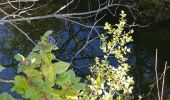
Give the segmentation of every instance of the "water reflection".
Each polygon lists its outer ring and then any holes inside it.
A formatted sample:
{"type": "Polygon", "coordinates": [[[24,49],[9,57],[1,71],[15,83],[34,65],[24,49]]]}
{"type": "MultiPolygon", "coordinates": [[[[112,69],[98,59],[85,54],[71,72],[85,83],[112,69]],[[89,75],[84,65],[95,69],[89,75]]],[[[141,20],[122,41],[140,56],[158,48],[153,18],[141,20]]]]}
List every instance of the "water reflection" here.
{"type": "MultiPolygon", "coordinates": [[[[97,56],[102,57],[102,54],[99,48],[100,44],[100,42],[98,38],[98,33],[96,33],[101,31],[96,32],[78,25],[63,21],[57,23],[57,22],[52,24],[52,22],[57,20],[46,19],[48,20],[41,21],[37,21],[37,23],[32,22],[31,24],[24,24],[24,22],[21,24],[16,24],[30,36],[34,41],[38,42],[41,36],[49,29],[54,31],[52,35],[58,41],[58,45],[60,49],[54,53],[57,57],[59,59],[65,61],[70,62],[72,66],[79,76],[84,76],[89,73],[88,67],[93,63],[93,59],[97,56]],[[90,42],[86,43],[87,41],[88,37],[90,42]],[[60,25],[58,24],[61,23],[60,25]]],[[[1,28],[0,39],[1,37],[1,48],[0,50],[1,54],[0,58],[2,58],[1,60],[1,64],[6,67],[7,67],[7,69],[0,73],[0,78],[5,79],[13,79],[16,74],[17,64],[17,63],[13,58],[14,54],[20,53],[24,55],[25,56],[27,56],[29,52],[30,52],[34,45],[21,33],[16,29],[15,28],[8,25],[7,26],[3,25],[1,28]],[[6,74],[9,73],[11,74],[6,74]]],[[[0,89],[1,92],[5,92],[3,91],[9,92],[12,85],[8,84],[2,83],[0,89]],[[5,85],[6,87],[3,86],[5,85]]]]}
{"type": "MultiPolygon", "coordinates": [[[[58,45],[60,49],[57,51],[53,52],[57,57],[58,59],[72,63],[72,67],[79,76],[85,77],[89,72],[88,68],[94,63],[93,61],[96,56],[102,58],[103,54],[100,49],[101,42],[98,37],[98,33],[99,34],[103,33],[103,31],[99,29],[96,31],[92,31],[88,28],[83,27],[66,21],[59,21],[55,19],[53,20],[49,20],[37,21],[37,23],[33,21],[32,24],[17,24],[21,29],[27,32],[32,39],[37,42],[40,38],[43,33],[48,30],[54,30],[53,34],[52,34],[54,38],[58,41],[58,45]],[[92,41],[87,44],[87,38],[92,41]],[[55,21],[58,23],[51,23],[55,21]]],[[[168,40],[164,40],[159,38],[160,32],[153,30],[153,28],[146,29],[136,30],[134,40],[135,40],[133,45],[129,45],[132,49],[132,54],[128,56],[130,58],[129,62],[132,66],[133,70],[132,71],[136,81],[136,89],[135,90],[138,96],[140,94],[145,94],[149,92],[152,87],[154,82],[155,82],[154,67],[155,52],[155,48],[159,48],[160,52],[160,62],[164,62],[169,56],[169,44],[161,44],[168,40]],[[156,33],[158,35],[152,35],[156,33]],[[163,41],[160,43],[158,42],[163,41]]],[[[0,73],[0,76],[5,79],[12,79],[16,73],[16,68],[17,62],[12,57],[17,53],[21,53],[26,56],[33,47],[34,45],[22,34],[19,31],[8,25],[6,26],[1,26],[1,32],[0,36],[1,40],[1,57],[0,55],[1,60],[1,64],[12,68],[8,68],[5,72],[0,73]],[[12,74],[6,74],[10,72],[12,74]]],[[[7,85],[8,84],[1,83],[2,86],[0,88],[1,91],[9,91],[12,85],[11,84],[7,85]]],[[[111,64],[116,66],[116,60],[111,58],[111,64]]],[[[169,87],[168,82],[169,82],[168,77],[166,83],[166,86],[169,87]]],[[[159,67],[160,71],[161,73],[161,67],[159,67]]],[[[157,90],[153,90],[153,92],[157,90]]]]}
{"type": "MultiPolygon", "coordinates": [[[[161,21],[163,22],[153,24],[146,28],[141,28],[143,29],[136,30],[135,37],[135,42],[134,40],[135,48],[136,62],[136,66],[135,70],[136,72],[135,74],[137,89],[136,89],[138,93],[144,94],[146,95],[150,92],[154,93],[151,95],[150,93],[151,98],[154,97],[158,94],[157,93],[156,85],[154,84],[156,80],[155,77],[155,72],[154,68],[155,60],[155,53],[156,47],[158,50],[158,70],[159,76],[160,76],[164,69],[165,60],[166,61],[168,61],[168,66],[170,62],[170,42],[169,37],[170,39],[170,30],[169,28],[170,24],[170,20],[165,20],[167,21],[161,21]]],[[[166,94],[170,93],[169,89],[170,85],[169,86],[170,81],[168,77],[170,76],[170,73],[168,68],[166,75],[165,84],[165,88],[166,94]]]]}
{"type": "MultiPolygon", "coordinates": [[[[42,35],[48,30],[53,30],[53,36],[58,42],[59,50],[54,52],[58,59],[69,62],[73,66],[71,66],[79,76],[85,77],[89,72],[88,68],[94,63],[93,61],[96,56],[102,58],[103,54],[100,49],[101,42],[98,37],[98,34],[105,33],[101,30],[97,28],[97,31],[86,28],[76,24],[65,21],[52,18],[53,19],[38,20],[34,20],[28,23],[26,22],[21,22],[16,24],[18,27],[28,34],[30,38],[34,40],[37,43],[42,35]]],[[[169,32],[170,21],[166,20],[165,22],[154,24],[146,28],[136,29],[134,35],[134,42],[131,46],[132,50],[132,54],[128,56],[130,58],[129,62],[132,66],[132,73],[135,78],[136,87],[134,91],[138,97],[139,94],[146,95],[150,90],[152,88],[155,81],[154,69],[155,53],[155,49],[158,48],[159,50],[159,72],[162,72],[165,61],[168,60],[170,63],[170,42],[169,38],[170,38],[169,32]]],[[[9,25],[5,24],[6,25],[0,25],[0,64],[4,65],[7,69],[0,73],[0,78],[7,79],[13,79],[16,73],[17,66],[17,62],[13,58],[14,54],[20,53],[27,56],[28,54],[34,46],[22,33],[13,27],[9,25]]],[[[67,3],[60,0],[53,0],[53,3],[49,3],[45,4],[42,8],[38,9],[33,12],[29,12],[33,15],[45,15],[51,13],[55,11],[62,6],[62,3],[67,3]]],[[[10,93],[11,84],[7,84],[0,82],[0,92],[6,91],[10,93]]],[[[170,79],[168,78],[170,75],[168,70],[166,80],[166,88],[170,87],[170,79]]],[[[115,58],[110,60],[112,65],[117,65],[115,58]]],[[[80,10],[87,10],[85,6],[81,7],[83,3],[81,0],[80,10]]],[[[108,18],[102,20],[112,22],[114,21],[109,19],[109,18],[108,18]]],[[[155,87],[152,92],[156,92],[155,87]]],[[[86,21],[85,23],[94,23],[86,21]]],[[[37,6],[41,5],[41,3],[36,5],[37,6]]]]}
{"type": "MultiPolygon", "coordinates": [[[[7,68],[0,73],[0,78],[2,79],[9,80],[14,78],[16,74],[16,71],[15,66],[11,66],[13,65],[13,55],[15,51],[14,48],[15,40],[15,36],[11,29],[11,28],[6,25],[0,25],[0,45],[1,43],[0,50],[0,64],[7,67],[7,68]]],[[[6,83],[0,82],[0,92],[6,92],[11,93],[10,88],[11,90],[12,84],[10,83],[6,83]]],[[[17,48],[16,50],[18,50],[17,48]]]]}
{"type": "Polygon", "coordinates": [[[15,36],[14,35],[10,29],[7,28],[9,27],[2,25],[0,25],[0,45],[1,43],[0,52],[0,60],[1,64],[6,65],[11,64],[9,63],[13,63],[12,62],[10,54],[12,52],[5,53],[3,52],[10,51],[11,47],[12,49],[11,45],[12,41],[13,40],[15,36]]]}

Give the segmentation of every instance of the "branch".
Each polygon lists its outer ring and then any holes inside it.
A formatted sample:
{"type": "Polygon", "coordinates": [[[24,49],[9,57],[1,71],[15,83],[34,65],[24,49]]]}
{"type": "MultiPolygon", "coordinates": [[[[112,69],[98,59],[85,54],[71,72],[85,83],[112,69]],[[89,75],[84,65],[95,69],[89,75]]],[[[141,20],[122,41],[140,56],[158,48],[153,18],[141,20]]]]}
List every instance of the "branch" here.
{"type": "Polygon", "coordinates": [[[13,83],[13,80],[8,80],[0,79],[0,82],[9,83],[13,83]]]}

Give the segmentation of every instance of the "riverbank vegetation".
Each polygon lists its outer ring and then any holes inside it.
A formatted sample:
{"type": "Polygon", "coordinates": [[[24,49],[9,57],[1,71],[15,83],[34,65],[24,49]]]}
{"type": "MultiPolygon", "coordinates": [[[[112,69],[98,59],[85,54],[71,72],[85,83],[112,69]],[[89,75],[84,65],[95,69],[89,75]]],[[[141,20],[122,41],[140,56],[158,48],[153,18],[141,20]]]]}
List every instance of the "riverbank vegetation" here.
{"type": "MultiPolygon", "coordinates": [[[[11,90],[17,93],[21,96],[21,99],[42,100],[77,100],[75,99],[89,100],[87,99],[93,100],[97,99],[104,100],[111,100],[115,98],[122,100],[127,99],[133,99],[132,91],[134,82],[132,76],[131,78],[128,74],[130,67],[128,63],[126,63],[127,59],[125,55],[130,52],[130,48],[126,44],[132,41],[132,36],[133,30],[128,31],[130,32],[125,32],[124,29],[126,22],[126,15],[123,10],[120,15],[121,17],[118,24],[116,24],[116,27],[112,27],[110,23],[106,23],[104,28],[107,32],[107,34],[102,34],[100,38],[102,42],[101,49],[105,53],[103,59],[96,58],[95,61],[97,63],[90,68],[92,74],[87,77],[86,83],[80,82],[81,78],[76,76],[74,72],[71,68],[69,69],[70,64],[62,61],[60,61],[53,63],[51,62],[55,59],[58,59],[52,53],[53,50],[57,50],[57,46],[56,42],[51,35],[52,31],[47,31],[41,39],[36,45],[26,58],[20,54],[17,54],[14,58],[19,62],[18,67],[17,74],[12,82],[14,85],[11,90]],[[108,59],[112,54],[117,60],[119,64],[115,66],[110,65],[108,59]],[[113,37],[108,42],[106,35],[109,34],[113,37]]],[[[7,93],[2,93],[0,97],[3,100],[13,100],[14,98],[7,93]]]]}
{"type": "Polygon", "coordinates": [[[0,93],[0,100],[11,100],[15,99],[32,100],[111,100],[161,100],[165,99],[169,100],[170,96],[170,78],[168,62],[170,62],[170,34],[170,1],[168,0],[0,0],[0,66],[0,93]]]}

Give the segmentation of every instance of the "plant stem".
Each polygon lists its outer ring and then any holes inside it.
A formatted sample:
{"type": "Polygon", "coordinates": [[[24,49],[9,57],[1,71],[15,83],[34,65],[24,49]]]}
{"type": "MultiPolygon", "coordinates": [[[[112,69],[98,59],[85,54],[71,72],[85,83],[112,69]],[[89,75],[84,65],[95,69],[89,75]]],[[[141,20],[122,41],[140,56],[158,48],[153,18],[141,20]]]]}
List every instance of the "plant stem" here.
{"type": "Polygon", "coordinates": [[[0,79],[0,82],[8,83],[12,83],[14,81],[12,80],[8,80],[0,79]]]}
{"type": "Polygon", "coordinates": [[[159,85],[158,79],[157,66],[157,62],[158,50],[156,49],[155,64],[155,68],[156,78],[157,87],[158,95],[158,100],[160,100],[160,96],[159,85]]]}
{"type": "Polygon", "coordinates": [[[160,100],[163,100],[163,98],[164,86],[165,78],[167,66],[167,60],[165,63],[165,66],[163,74],[162,89],[161,98],[160,100]]]}

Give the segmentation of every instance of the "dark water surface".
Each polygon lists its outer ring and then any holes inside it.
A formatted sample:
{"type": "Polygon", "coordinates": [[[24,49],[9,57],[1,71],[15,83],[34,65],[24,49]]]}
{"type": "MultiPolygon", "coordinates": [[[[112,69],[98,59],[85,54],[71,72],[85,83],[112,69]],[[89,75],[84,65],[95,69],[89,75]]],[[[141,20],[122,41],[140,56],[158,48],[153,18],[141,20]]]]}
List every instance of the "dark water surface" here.
{"type": "MultiPolygon", "coordinates": [[[[101,44],[98,37],[98,34],[103,33],[102,29],[98,29],[97,32],[93,30],[93,31],[86,27],[81,26],[61,19],[52,18],[50,19],[38,20],[34,20],[28,23],[24,22],[17,23],[18,27],[28,34],[30,38],[37,42],[38,42],[41,36],[48,30],[53,30],[53,37],[58,41],[58,45],[60,49],[55,52],[54,53],[58,59],[66,61],[71,63],[75,71],[79,76],[84,77],[89,73],[88,67],[89,67],[94,63],[93,60],[96,56],[103,58],[103,54],[99,48],[101,44]],[[86,44],[88,38],[94,40],[87,45],[86,44]],[[78,51],[82,49],[79,53],[78,51]]],[[[148,93],[151,89],[155,80],[154,68],[155,58],[155,49],[158,48],[158,71],[161,73],[163,70],[165,61],[168,61],[168,66],[170,62],[170,20],[166,20],[158,23],[153,23],[149,26],[145,28],[135,28],[134,36],[134,41],[131,45],[132,50],[132,54],[129,55],[129,62],[132,66],[132,75],[134,76],[135,82],[136,87],[134,91],[138,94],[135,95],[140,95],[148,93]]],[[[0,78],[5,79],[13,79],[16,74],[17,64],[13,57],[15,54],[20,53],[27,56],[31,50],[34,46],[22,33],[10,25],[7,24],[0,25],[0,64],[8,68],[0,73],[0,78]]],[[[41,8],[42,9],[37,10],[32,13],[34,15],[44,15],[53,12],[65,3],[60,0],[55,4],[54,2],[47,4],[49,5],[41,8]]],[[[0,82],[0,92],[10,92],[10,88],[13,86],[10,84],[0,82]]],[[[165,84],[165,88],[168,90],[170,87],[170,73],[168,69],[167,72],[165,84]]],[[[93,20],[90,19],[82,21],[86,24],[92,25],[93,20]]],[[[109,21],[110,23],[114,23],[111,19],[106,17],[104,20],[109,21]]],[[[79,12],[87,10],[86,6],[83,10],[82,6],[79,12]]],[[[112,63],[113,65],[117,63],[113,59],[112,63]]],[[[155,92],[155,87],[153,87],[153,96],[155,92]]],[[[99,24],[103,26],[103,23],[99,24]]],[[[167,95],[169,92],[167,90],[167,95]]]]}

